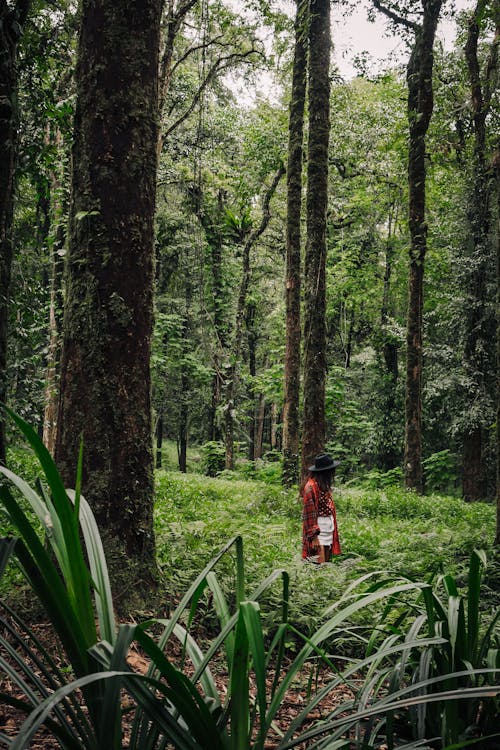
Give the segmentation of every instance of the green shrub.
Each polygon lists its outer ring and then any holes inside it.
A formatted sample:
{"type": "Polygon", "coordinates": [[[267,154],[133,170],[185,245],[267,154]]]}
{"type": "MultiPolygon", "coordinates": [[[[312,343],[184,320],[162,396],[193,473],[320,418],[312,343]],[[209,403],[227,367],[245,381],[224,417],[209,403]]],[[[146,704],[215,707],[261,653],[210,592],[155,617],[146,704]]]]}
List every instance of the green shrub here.
{"type": "Polygon", "coordinates": [[[202,469],[207,476],[214,477],[224,470],[225,466],[225,449],[224,444],[219,441],[208,441],[202,445],[200,449],[201,453],[201,457],[202,469]]]}
{"type": "Polygon", "coordinates": [[[426,490],[433,492],[446,492],[455,487],[457,482],[458,476],[456,457],[447,449],[431,455],[422,461],[426,490]]]}

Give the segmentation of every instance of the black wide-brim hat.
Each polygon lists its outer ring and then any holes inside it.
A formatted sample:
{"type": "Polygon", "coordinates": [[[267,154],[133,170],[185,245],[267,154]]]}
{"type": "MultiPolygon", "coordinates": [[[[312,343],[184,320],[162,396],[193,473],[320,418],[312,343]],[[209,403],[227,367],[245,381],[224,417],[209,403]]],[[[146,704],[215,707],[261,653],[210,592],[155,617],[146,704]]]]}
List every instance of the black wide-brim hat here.
{"type": "Polygon", "coordinates": [[[310,466],[309,469],[310,472],[319,472],[331,470],[337,467],[341,463],[339,460],[335,460],[328,454],[321,454],[315,457],[314,465],[310,466]]]}

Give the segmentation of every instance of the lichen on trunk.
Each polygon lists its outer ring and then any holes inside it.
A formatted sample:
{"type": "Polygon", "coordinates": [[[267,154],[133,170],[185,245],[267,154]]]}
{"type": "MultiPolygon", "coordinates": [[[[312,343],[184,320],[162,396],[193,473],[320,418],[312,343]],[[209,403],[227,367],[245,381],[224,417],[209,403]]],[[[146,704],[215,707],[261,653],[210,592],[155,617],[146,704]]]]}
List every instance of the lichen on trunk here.
{"type": "Polygon", "coordinates": [[[129,602],[139,590],[144,595],[155,583],[155,549],[153,529],[153,468],[149,362],[152,328],[153,236],[156,172],[158,58],[161,0],[83,0],[76,75],[77,87],[69,245],[56,459],[66,483],[73,486],[81,434],[84,441],[83,491],[94,510],[104,540],[117,597],[129,602]]]}

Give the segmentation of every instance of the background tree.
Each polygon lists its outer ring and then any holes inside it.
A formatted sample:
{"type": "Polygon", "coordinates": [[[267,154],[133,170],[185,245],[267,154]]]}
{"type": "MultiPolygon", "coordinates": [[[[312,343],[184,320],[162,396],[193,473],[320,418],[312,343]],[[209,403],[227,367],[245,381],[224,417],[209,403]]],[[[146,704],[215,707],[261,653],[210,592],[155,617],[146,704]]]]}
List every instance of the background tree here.
{"type": "Polygon", "coordinates": [[[285,296],[286,304],[286,335],[283,422],[283,481],[286,486],[293,486],[298,480],[299,473],[300,437],[300,409],[301,323],[301,238],[303,139],[307,73],[307,39],[308,5],[305,0],[297,0],[295,24],[295,40],[289,118],[287,181],[286,266],[285,296]]]}
{"type": "Polygon", "coordinates": [[[414,40],[407,68],[409,139],[408,170],[409,200],[410,260],[408,298],[408,319],[407,323],[405,455],[404,459],[406,487],[423,492],[422,455],[422,360],[424,264],[427,247],[427,234],[425,190],[426,174],[426,149],[425,140],[433,109],[433,52],[435,35],[441,7],[441,0],[422,0],[422,22],[418,23],[398,14],[374,0],[374,5],[393,21],[414,32],[414,40]]]}
{"type": "Polygon", "coordinates": [[[81,435],[84,441],[83,491],[94,510],[99,526],[103,530],[118,596],[133,596],[135,583],[142,581],[141,591],[147,591],[155,581],[155,565],[152,508],[153,497],[149,362],[152,327],[153,252],[153,223],[156,183],[158,60],[161,0],[124,2],[83,2],[76,74],[77,102],[75,115],[70,236],[56,459],[67,485],[73,485],[81,435]]]}
{"type": "Polygon", "coordinates": [[[478,46],[481,30],[488,22],[488,3],[479,0],[468,21],[465,55],[470,85],[471,119],[473,138],[468,194],[466,199],[467,233],[463,256],[463,282],[466,289],[464,324],[464,369],[466,388],[464,413],[468,415],[463,429],[462,490],[465,500],[475,500],[485,496],[485,475],[484,458],[488,427],[494,418],[494,411],[490,396],[494,391],[492,376],[495,370],[495,361],[490,343],[494,335],[494,308],[492,301],[495,282],[493,271],[495,252],[492,228],[495,190],[495,183],[491,152],[494,147],[490,140],[488,123],[497,74],[500,31],[500,11],[496,8],[496,29],[483,65],[480,60],[478,46]]]}
{"type": "Polygon", "coordinates": [[[330,5],[328,0],[319,0],[311,4],[309,12],[309,43],[308,98],[309,114],[306,213],[307,232],[304,273],[304,387],[302,453],[302,473],[306,471],[314,456],[324,449],[325,439],[326,319],[326,225],[328,198],[328,151],[330,124],[329,112],[330,104],[330,5]]]}
{"type": "MultiPolygon", "coordinates": [[[[18,49],[23,27],[27,19],[31,4],[30,0],[19,0],[13,3],[1,0],[0,5],[0,405],[5,404],[7,387],[7,340],[8,304],[10,293],[11,271],[13,254],[12,231],[19,121],[18,100],[18,49]]],[[[0,461],[4,462],[6,457],[6,442],[3,415],[0,415],[0,461]]]]}

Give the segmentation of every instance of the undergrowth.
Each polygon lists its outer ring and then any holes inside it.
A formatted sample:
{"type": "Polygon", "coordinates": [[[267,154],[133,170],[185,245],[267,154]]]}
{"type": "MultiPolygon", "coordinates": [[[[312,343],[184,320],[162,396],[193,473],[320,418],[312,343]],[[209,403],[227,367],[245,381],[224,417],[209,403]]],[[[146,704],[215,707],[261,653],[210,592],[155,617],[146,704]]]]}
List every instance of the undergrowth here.
{"type": "MultiPolygon", "coordinates": [[[[494,536],[495,518],[493,506],[485,503],[468,504],[456,498],[436,496],[422,497],[395,487],[382,490],[335,488],[335,496],[343,554],[321,569],[301,561],[301,504],[296,491],[286,491],[278,484],[160,471],[156,479],[157,495],[155,517],[158,553],[165,588],[176,600],[224,541],[235,534],[242,534],[245,550],[246,580],[250,587],[278,567],[289,572],[291,592],[290,619],[301,630],[311,631],[318,626],[324,609],[345,590],[349,583],[363,574],[378,571],[413,579],[425,579],[445,568],[465,583],[467,563],[470,552],[477,547],[489,549],[494,536]]],[[[270,598],[263,610],[271,626],[279,602],[270,598]]],[[[232,566],[226,561],[225,579],[228,592],[234,587],[232,566]]],[[[492,586],[489,599],[494,607],[496,595],[492,586]]],[[[346,636],[346,651],[352,648],[351,636],[346,636]]],[[[204,625],[210,627],[208,615],[204,625]]]]}

